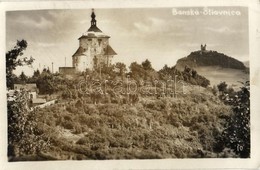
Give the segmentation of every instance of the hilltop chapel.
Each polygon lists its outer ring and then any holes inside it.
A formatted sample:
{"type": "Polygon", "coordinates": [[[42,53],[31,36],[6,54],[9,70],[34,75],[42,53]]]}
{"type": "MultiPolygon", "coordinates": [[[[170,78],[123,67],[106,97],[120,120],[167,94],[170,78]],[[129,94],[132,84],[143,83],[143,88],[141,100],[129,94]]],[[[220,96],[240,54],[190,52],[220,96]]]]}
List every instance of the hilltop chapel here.
{"type": "Polygon", "coordinates": [[[96,16],[94,10],[95,9],[92,9],[91,20],[91,25],[89,29],[78,39],[79,41],[79,46],[75,53],[72,56],[72,66],[74,67],[61,67],[59,68],[60,72],[66,74],[66,73],[77,72],[81,72],[87,70],[85,69],[93,70],[102,68],[111,65],[111,63],[113,56],[117,54],[112,48],[109,44],[109,39],[110,37],[102,32],[97,26],[96,16]]]}

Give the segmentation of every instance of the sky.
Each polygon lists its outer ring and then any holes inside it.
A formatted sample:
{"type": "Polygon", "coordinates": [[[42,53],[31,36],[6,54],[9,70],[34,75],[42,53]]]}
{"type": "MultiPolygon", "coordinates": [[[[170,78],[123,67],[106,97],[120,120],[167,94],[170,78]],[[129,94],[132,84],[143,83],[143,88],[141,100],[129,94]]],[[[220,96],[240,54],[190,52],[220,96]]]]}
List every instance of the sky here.
{"type": "MultiPolygon", "coordinates": [[[[116,51],[118,55],[114,56],[113,62],[123,62],[128,66],[135,61],[140,63],[146,59],[148,59],[152,62],[152,66],[157,70],[161,69],[166,64],[169,66],[174,66],[177,60],[188,55],[193,51],[199,50],[202,43],[207,45],[207,49],[217,51],[242,61],[249,61],[248,18],[248,12],[246,7],[208,7],[207,9],[217,13],[203,13],[204,8],[190,8],[131,8],[109,9],[95,9],[97,25],[103,32],[111,37],[109,41],[112,48],[116,51]],[[237,12],[233,16],[221,13],[222,12],[237,12]],[[190,15],[192,10],[199,11],[199,15],[190,15]]],[[[28,75],[32,75],[33,70],[51,67],[53,61],[54,72],[58,71],[58,67],[65,66],[65,57],[66,59],[66,66],[72,66],[72,57],[79,45],[78,38],[90,27],[91,13],[91,9],[69,9],[59,10],[55,10],[8,11],[6,14],[6,52],[14,47],[17,40],[25,39],[28,43],[28,47],[24,53],[23,57],[28,57],[32,56],[35,60],[32,67],[20,67],[14,72],[19,75],[23,71],[28,75]]]]}

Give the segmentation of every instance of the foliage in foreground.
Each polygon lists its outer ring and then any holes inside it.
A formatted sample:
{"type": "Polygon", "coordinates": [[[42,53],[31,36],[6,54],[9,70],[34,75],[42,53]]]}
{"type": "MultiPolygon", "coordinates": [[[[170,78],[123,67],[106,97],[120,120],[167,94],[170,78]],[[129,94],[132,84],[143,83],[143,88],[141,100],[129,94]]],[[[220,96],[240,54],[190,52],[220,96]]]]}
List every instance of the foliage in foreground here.
{"type": "Polygon", "coordinates": [[[225,147],[223,146],[228,147],[232,149],[243,158],[247,158],[250,157],[250,87],[249,82],[245,82],[241,88],[241,90],[232,95],[228,93],[223,94],[225,95],[220,96],[227,104],[232,106],[233,110],[233,114],[229,117],[227,124],[225,127],[225,129],[219,142],[220,146],[225,147]]]}
{"type": "Polygon", "coordinates": [[[45,150],[48,145],[48,142],[45,135],[41,132],[40,132],[36,122],[36,112],[29,110],[28,105],[28,93],[25,91],[16,91],[14,96],[15,100],[13,101],[8,101],[8,106],[7,104],[8,110],[8,156],[11,157],[23,155],[34,154],[45,150]]]}
{"type": "Polygon", "coordinates": [[[218,144],[216,138],[221,136],[227,118],[231,113],[229,106],[225,106],[217,97],[213,95],[205,88],[200,92],[192,92],[188,94],[179,95],[178,98],[170,98],[142,97],[139,102],[133,105],[127,104],[119,104],[106,100],[99,104],[94,104],[86,97],[81,97],[40,110],[37,113],[38,125],[40,129],[51,136],[51,149],[47,152],[57,159],[144,159],[202,157],[236,157],[235,153],[226,148],[221,152],[217,152],[216,149],[218,144]]]}
{"type": "Polygon", "coordinates": [[[17,66],[31,65],[33,63],[34,59],[31,57],[28,59],[27,57],[21,58],[18,57],[22,56],[24,51],[26,50],[27,46],[27,41],[23,40],[20,41],[17,41],[16,46],[11,50],[6,53],[6,74],[7,88],[13,88],[14,80],[16,76],[13,73],[17,66]]]}

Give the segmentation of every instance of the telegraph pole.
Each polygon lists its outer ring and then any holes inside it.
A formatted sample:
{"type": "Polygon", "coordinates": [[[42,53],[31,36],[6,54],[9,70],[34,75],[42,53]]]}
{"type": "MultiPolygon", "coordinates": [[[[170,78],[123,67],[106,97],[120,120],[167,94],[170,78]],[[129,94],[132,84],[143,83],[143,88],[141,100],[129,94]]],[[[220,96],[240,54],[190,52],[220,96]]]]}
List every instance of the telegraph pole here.
{"type": "Polygon", "coordinates": [[[65,58],[65,68],[66,66],[66,56],[65,58]]]}
{"type": "Polygon", "coordinates": [[[52,63],[52,74],[53,72],[53,61],[52,63]]]}

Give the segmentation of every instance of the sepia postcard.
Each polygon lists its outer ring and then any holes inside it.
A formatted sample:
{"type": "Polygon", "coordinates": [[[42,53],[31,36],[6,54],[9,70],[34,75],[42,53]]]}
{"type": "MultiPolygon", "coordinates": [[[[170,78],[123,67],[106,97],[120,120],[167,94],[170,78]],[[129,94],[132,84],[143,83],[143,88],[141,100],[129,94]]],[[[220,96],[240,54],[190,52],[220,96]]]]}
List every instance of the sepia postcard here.
{"type": "Polygon", "coordinates": [[[260,34],[260,1],[254,1],[165,1],[123,1],[45,1],[1,2],[1,53],[6,56],[1,62],[1,129],[0,169],[73,169],[170,169],[260,169],[259,134],[260,109],[258,105],[260,92],[260,64],[259,60],[260,34]]]}

